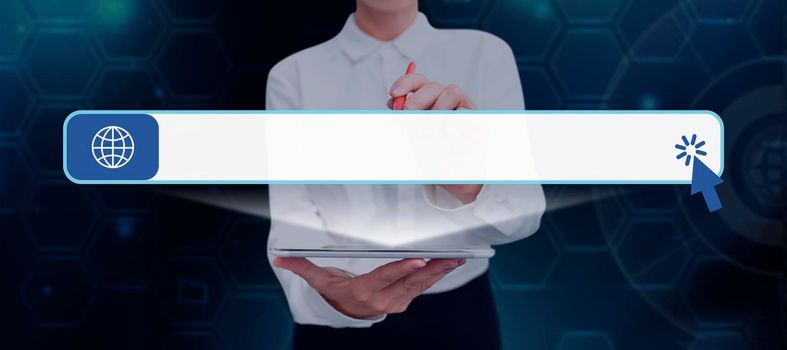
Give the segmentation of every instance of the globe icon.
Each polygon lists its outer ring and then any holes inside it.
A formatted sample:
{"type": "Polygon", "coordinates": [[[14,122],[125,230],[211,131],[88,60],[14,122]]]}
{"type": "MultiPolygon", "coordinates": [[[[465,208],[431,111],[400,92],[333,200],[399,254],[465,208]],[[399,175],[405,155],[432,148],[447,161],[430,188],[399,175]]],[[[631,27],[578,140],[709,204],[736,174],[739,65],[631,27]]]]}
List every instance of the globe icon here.
{"type": "Polygon", "coordinates": [[[134,142],[129,132],[122,128],[117,126],[107,126],[98,131],[95,135],[92,141],[92,148],[93,156],[97,163],[102,166],[109,169],[117,169],[126,165],[132,158],[134,151],[134,142]]]}
{"type": "Polygon", "coordinates": [[[743,175],[741,183],[744,191],[740,191],[744,200],[753,209],[759,213],[775,219],[783,218],[785,211],[785,175],[787,171],[787,144],[784,140],[782,128],[777,125],[761,132],[744,148],[743,157],[743,175]]]}

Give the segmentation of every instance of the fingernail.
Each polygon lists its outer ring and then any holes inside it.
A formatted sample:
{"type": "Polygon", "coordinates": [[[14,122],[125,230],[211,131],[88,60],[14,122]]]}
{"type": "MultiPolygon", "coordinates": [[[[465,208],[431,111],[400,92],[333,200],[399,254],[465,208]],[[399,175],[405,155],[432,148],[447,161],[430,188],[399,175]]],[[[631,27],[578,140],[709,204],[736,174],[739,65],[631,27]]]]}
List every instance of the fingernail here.
{"type": "Polygon", "coordinates": [[[422,268],[426,265],[425,261],[421,260],[417,260],[412,266],[413,271],[414,270],[418,270],[422,268]]]}
{"type": "Polygon", "coordinates": [[[395,83],[391,88],[389,93],[393,96],[397,96],[402,94],[402,86],[397,83],[395,83]]]}

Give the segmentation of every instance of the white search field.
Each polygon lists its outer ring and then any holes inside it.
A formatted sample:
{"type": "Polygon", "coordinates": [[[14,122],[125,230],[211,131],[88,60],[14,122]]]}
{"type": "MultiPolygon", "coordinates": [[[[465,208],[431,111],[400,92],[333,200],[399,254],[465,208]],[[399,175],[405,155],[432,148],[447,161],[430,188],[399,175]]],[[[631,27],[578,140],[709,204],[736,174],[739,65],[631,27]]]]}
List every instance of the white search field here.
{"type": "Polygon", "coordinates": [[[715,113],[707,111],[680,111],[646,112],[622,111],[559,111],[554,112],[534,111],[410,112],[342,111],[269,111],[251,112],[229,111],[202,112],[188,111],[80,111],[71,115],[92,114],[99,117],[116,115],[145,114],[153,117],[158,124],[158,172],[147,180],[125,180],[72,178],[77,183],[473,183],[580,183],[591,184],[630,183],[691,183],[692,163],[695,156],[720,176],[723,170],[723,124],[715,113]]]}

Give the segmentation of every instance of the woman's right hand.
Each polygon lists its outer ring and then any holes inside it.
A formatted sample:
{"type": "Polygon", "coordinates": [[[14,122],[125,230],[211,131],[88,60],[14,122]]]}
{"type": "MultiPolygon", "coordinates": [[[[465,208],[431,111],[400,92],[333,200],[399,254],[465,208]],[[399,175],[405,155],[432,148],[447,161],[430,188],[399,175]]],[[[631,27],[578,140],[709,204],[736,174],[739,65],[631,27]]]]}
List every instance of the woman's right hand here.
{"type": "Polygon", "coordinates": [[[465,259],[432,259],[427,262],[422,259],[404,259],[383,265],[366,274],[355,276],[339,269],[319,267],[305,258],[276,257],[273,262],[276,267],[289,270],[301,277],[325,299],[336,310],[350,317],[362,319],[375,317],[390,313],[400,313],[406,310],[411,301],[456,268],[465,263],[465,259]]]}

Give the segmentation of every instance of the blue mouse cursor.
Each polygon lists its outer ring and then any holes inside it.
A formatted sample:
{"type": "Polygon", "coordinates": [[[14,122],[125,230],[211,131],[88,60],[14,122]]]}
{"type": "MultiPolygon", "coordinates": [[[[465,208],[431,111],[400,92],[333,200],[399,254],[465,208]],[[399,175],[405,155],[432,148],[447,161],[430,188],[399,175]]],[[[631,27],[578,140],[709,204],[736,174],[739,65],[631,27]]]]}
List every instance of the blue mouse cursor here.
{"type": "Polygon", "coordinates": [[[691,195],[701,192],[708,208],[711,213],[723,207],[722,206],[715,189],[715,186],[722,183],[724,181],[695,156],[692,173],[691,195]]]}

